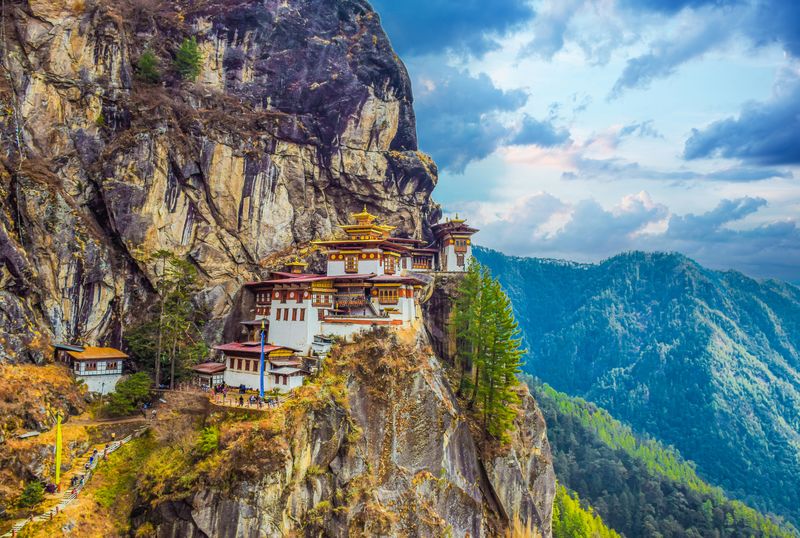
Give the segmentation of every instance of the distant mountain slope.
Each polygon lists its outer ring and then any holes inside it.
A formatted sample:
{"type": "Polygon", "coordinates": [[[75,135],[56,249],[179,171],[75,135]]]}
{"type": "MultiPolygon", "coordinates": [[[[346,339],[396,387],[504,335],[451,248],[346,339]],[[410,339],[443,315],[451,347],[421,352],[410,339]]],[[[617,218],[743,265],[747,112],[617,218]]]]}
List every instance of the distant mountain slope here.
{"type": "Polygon", "coordinates": [[[605,523],[627,536],[707,536],[730,537],[770,536],[787,537],[797,536],[797,531],[787,524],[779,525],[738,501],[729,501],[719,489],[704,482],[698,477],[692,464],[684,460],[676,451],[653,440],[639,437],[603,410],[584,400],[571,397],[528,379],[529,384],[545,417],[558,480],[562,484],[575,491],[597,511],[605,523]]]}
{"type": "Polygon", "coordinates": [[[713,272],[678,254],[622,254],[596,265],[510,257],[485,249],[476,249],[476,257],[498,276],[512,298],[530,353],[525,369],[557,389],[596,402],[617,417],[679,449],[683,455],[697,462],[699,474],[760,510],[786,515],[796,526],[800,520],[800,302],[800,288],[773,281],[760,282],[735,272],[713,272]]]}

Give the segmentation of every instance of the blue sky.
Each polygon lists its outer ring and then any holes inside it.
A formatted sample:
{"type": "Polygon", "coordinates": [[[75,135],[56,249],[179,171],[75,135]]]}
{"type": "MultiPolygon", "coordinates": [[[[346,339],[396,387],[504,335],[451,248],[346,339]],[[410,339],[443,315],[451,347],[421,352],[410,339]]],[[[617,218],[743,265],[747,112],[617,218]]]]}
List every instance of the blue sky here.
{"type": "Polygon", "coordinates": [[[412,76],[420,145],[440,166],[440,182],[434,194],[447,213],[464,215],[482,229],[475,241],[510,254],[594,261],[631,249],[681,251],[712,268],[737,269],[753,276],[800,280],[800,1],[782,0],[372,0],[389,36],[412,76]]]}

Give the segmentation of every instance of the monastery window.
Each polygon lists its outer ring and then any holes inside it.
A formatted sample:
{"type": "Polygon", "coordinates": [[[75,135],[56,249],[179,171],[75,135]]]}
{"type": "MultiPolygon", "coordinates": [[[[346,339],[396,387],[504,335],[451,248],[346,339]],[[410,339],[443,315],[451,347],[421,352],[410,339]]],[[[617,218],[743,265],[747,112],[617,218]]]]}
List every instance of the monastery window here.
{"type": "Polygon", "coordinates": [[[241,358],[237,359],[237,370],[242,370],[243,367],[242,362],[243,362],[241,358]]]}
{"type": "Polygon", "coordinates": [[[347,255],[345,258],[345,273],[357,273],[358,269],[358,259],[356,255],[347,255]]]}
{"type": "Polygon", "coordinates": [[[455,251],[458,252],[466,252],[467,248],[467,239],[456,239],[455,242],[455,251]]]}
{"type": "Polygon", "coordinates": [[[304,309],[300,309],[300,318],[299,318],[301,322],[305,320],[305,309],[303,308],[304,309]]]}
{"type": "Polygon", "coordinates": [[[293,308],[292,311],[292,321],[297,321],[297,308],[293,308]]]}
{"type": "Polygon", "coordinates": [[[464,255],[465,254],[457,254],[457,265],[461,267],[463,267],[465,262],[464,255]]]}
{"type": "Polygon", "coordinates": [[[379,302],[382,304],[397,304],[398,300],[398,288],[380,288],[379,291],[379,302]]]}
{"type": "Polygon", "coordinates": [[[113,370],[117,369],[117,364],[115,361],[111,361],[111,362],[106,363],[106,370],[113,370]]]}
{"type": "Polygon", "coordinates": [[[92,371],[96,371],[97,369],[97,363],[95,362],[87,362],[86,365],[85,370],[92,371]]]}
{"type": "Polygon", "coordinates": [[[286,375],[282,376],[282,383],[283,385],[287,385],[288,383],[288,376],[284,376],[286,375]]]}
{"type": "Polygon", "coordinates": [[[283,320],[286,321],[288,321],[289,317],[289,310],[290,309],[286,308],[284,310],[283,320]]]}
{"type": "Polygon", "coordinates": [[[384,258],[385,262],[384,267],[384,272],[387,274],[394,274],[395,270],[395,258],[391,256],[388,256],[384,258]]]}

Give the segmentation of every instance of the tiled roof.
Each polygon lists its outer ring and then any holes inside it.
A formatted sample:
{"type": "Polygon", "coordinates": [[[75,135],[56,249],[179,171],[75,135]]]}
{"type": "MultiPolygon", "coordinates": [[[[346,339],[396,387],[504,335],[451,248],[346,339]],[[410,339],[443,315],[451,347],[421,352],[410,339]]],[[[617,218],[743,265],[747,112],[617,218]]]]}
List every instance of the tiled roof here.
{"type": "MultiPolygon", "coordinates": [[[[260,353],[261,349],[260,342],[246,342],[242,343],[238,342],[230,343],[214,346],[214,349],[225,352],[243,352],[260,353]]],[[[298,350],[285,346],[281,346],[269,344],[264,344],[264,353],[270,353],[277,350],[284,349],[292,351],[298,351],[298,350]]]]}
{"type": "Polygon", "coordinates": [[[193,366],[191,369],[196,372],[206,374],[213,374],[222,372],[226,370],[226,366],[224,363],[212,362],[206,362],[193,366]]]}

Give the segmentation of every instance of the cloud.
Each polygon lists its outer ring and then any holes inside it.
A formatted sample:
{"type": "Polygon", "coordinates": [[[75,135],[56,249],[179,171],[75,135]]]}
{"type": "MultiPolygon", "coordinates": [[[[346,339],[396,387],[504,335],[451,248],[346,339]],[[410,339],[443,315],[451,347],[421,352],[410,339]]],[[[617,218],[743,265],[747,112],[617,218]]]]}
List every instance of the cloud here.
{"type": "Polygon", "coordinates": [[[794,280],[800,279],[800,232],[796,220],[775,221],[748,227],[745,219],[754,215],[768,204],[764,199],[753,197],[721,200],[716,207],[704,213],[679,215],[671,213],[665,205],[656,202],[645,192],[625,196],[614,208],[606,209],[593,199],[584,200],[574,204],[567,203],[547,193],[537,193],[518,202],[506,212],[495,211],[496,219],[478,224],[482,230],[477,238],[480,243],[513,255],[563,258],[578,261],[597,261],[627,250],[677,251],[687,255],[712,268],[724,269],[735,268],[758,277],[772,277],[794,280]]]}
{"type": "Polygon", "coordinates": [[[655,79],[667,77],[675,72],[681,65],[723,45],[734,39],[745,38],[757,47],[778,43],[794,58],[800,57],[800,3],[793,0],[682,0],[669,1],[649,0],[627,0],[621,5],[631,11],[652,11],[669,16],[680,22],[679,29],[670,35],[653,41],[646,53],[629,60],[609,95],[610,99],[619,97],[624,91],[635,88],[646,88],[655,79]]]}
{"type": "Polygon", "coordinates": [[[534,38],[522,50],[521,55],[535,55],[549,60],[564,47],[567,30],[576,10],[582,4],[584,0],[561,0],[557,2],[551,2],[538,14],[533,23],[534,38]]]}
{"type": "Polygon", "coordinates": [[[635,136],[639,138],[664,138],[662,134],[654,127],[654,120],[647,120],[640,122],[634,122],[624,126],[619,131],[619,137],[623,138],[627,136],[635,136]]]}
{"type": "Polygon", "coordinates": [[[680,65],[703,54],[724,42],[730,37],[730,21],[716,13],[710,13],[702,17],[696,16],[688,17],[672,37],[658,40],[652,43],[648,52],[627,61],[626,66],[611,90],[609,98],[617,98],[626,90],[634,88],[647,88],[652,81],[658,78],[664,78],[674,73],[680,65]]]}
{"type": "Polygon", "coordinates": [[[787,51],[795,57],[800,57],[800,3],[795,0],[769,0],[758,2],[751,23],[744,27],[745,31],[757,45],[764,45],[772,43],[781,43],[787,51]]]}
{"type": "Polygon", "coordinates": [[[569,140],[569,131],[565,129],[555,127],[550,120],[546,120],[540,121],[526,114],[523,118],[520,128],[513,137],[509,140],[508,145],[536,145],[542,147],[551,147],[565,143],[569,140]]]}
{"type": "Polygon", "coordinates": [[[686,8],[691,8],[696,9],[705,6],[712,6],[717,7],[741,4],[743,0],[623,0],[619,3],[623,8],[639,10],[642,9],[670,14],[674,14],[686,8]]]}
{"type": "Polygon", "coordinates": [[[671,182],[678,185],[699,181],[739,183],[753,182],[774,179],[793,179],[792,170],[760,165],[736,165],[703,172],[684,167],[669,169],[659,169],[642,165],[616,156],[620,145],[629,137],[650,138],[663,138],[650,121],[633,122],[623,126],[615,126],[592,134],[580,143],[570,140],[568,132],[555,129],[550,121],[541,122],[530,118],[531,128],[526,131],[520,130],[508,143],[503,155],[508,162],[525,164],[529,166],[546,167],[559,170],[562,179],[570,180],[623,181],[652,181],[671,182]],[[530,147],[517,145],[522,143],[536,144],[530,147]]]}
{"type": "Polygon", "coordinates": [[[450,0],[372,0],[373,7],[380,15],[382,23],[396,51],[402,55],[424,55],[452,51],[480,56],[497,46],[497,37],[505,35],[533,18],[535,13],[527,0],[493,0],[490,6],[479,0],[454,1],[450,0]]]}
{"type": "Polygon", "coordinates": [[[611,180],[649,180],[678,182],[693,181],[719,181],[743,183],[777,178],[788,179],[794,178],[791,171],[771,168],[745,167],[732,167],[706,173],[699,172],[688,169],[666,170],[659,170],[642,166],[636,162],[629,162],[619,158],[595,159],[575,155],[571,160],[571,165],[574,169],[562,173],[562,178],[567,180],[584,179],[611,180]]]}
{"type": "Polygon", "coordinates": [[[482,226],[481,238],[491,238],[487,246],[500,249],[511,254],[554,256],[581,259],[596,259],[627,248],[634,236],[652,223],[665,219],[668,214],[667,207],[653,202],[646,192],[624,197],[619,204],[610,210],[605,209],[592,198],[571,205],[547,193],[541,193],[522,199],[499,219],[482,226]]]}
{"type": "MultiPolygon", "coordinates": [[[[744,197],[733,200],[722,200],[717,207],[710,211],[700,215],[688,214],[684,216],[672,216],[669,221],[669,225],[665,235],[670,238],[685,240],[706,241],[710,242],[717,241],[722,237],[730,237],[722,228],[725,224],[741,220],[756,212],[768,203],[764,198],[744,197]]],[[[729,233],[737,233],[730,229],[729,233]]]]}
{"type": "Polygon", "coordinates": [[[737,118],[729,118],[715,122],[701,130],[694,129],[685,144],[683,155],[686,160],[717,157],[738,159],[758,165],[793,165],[800,164],[800,86],[800,78],[788,78],[778,85],[771,100],[763,103],[752,102],[745,105],[737,118]]]}
{"type": "Polygon", "coordinates": [[[431,154],[440,166],[461,173],[469,162],[486,157],[511,135],[513,129],[501,121],[500,114],[517,110],[527,102],[528,94],[521,90],[504,90],[497,88],[489,77],[484,73],[473,75],[466,71],[445,65],[437,56],[410,61],[410,70],[413,74],[415,89],[415,109],[418,120],[420,147],[431,154]]]}

